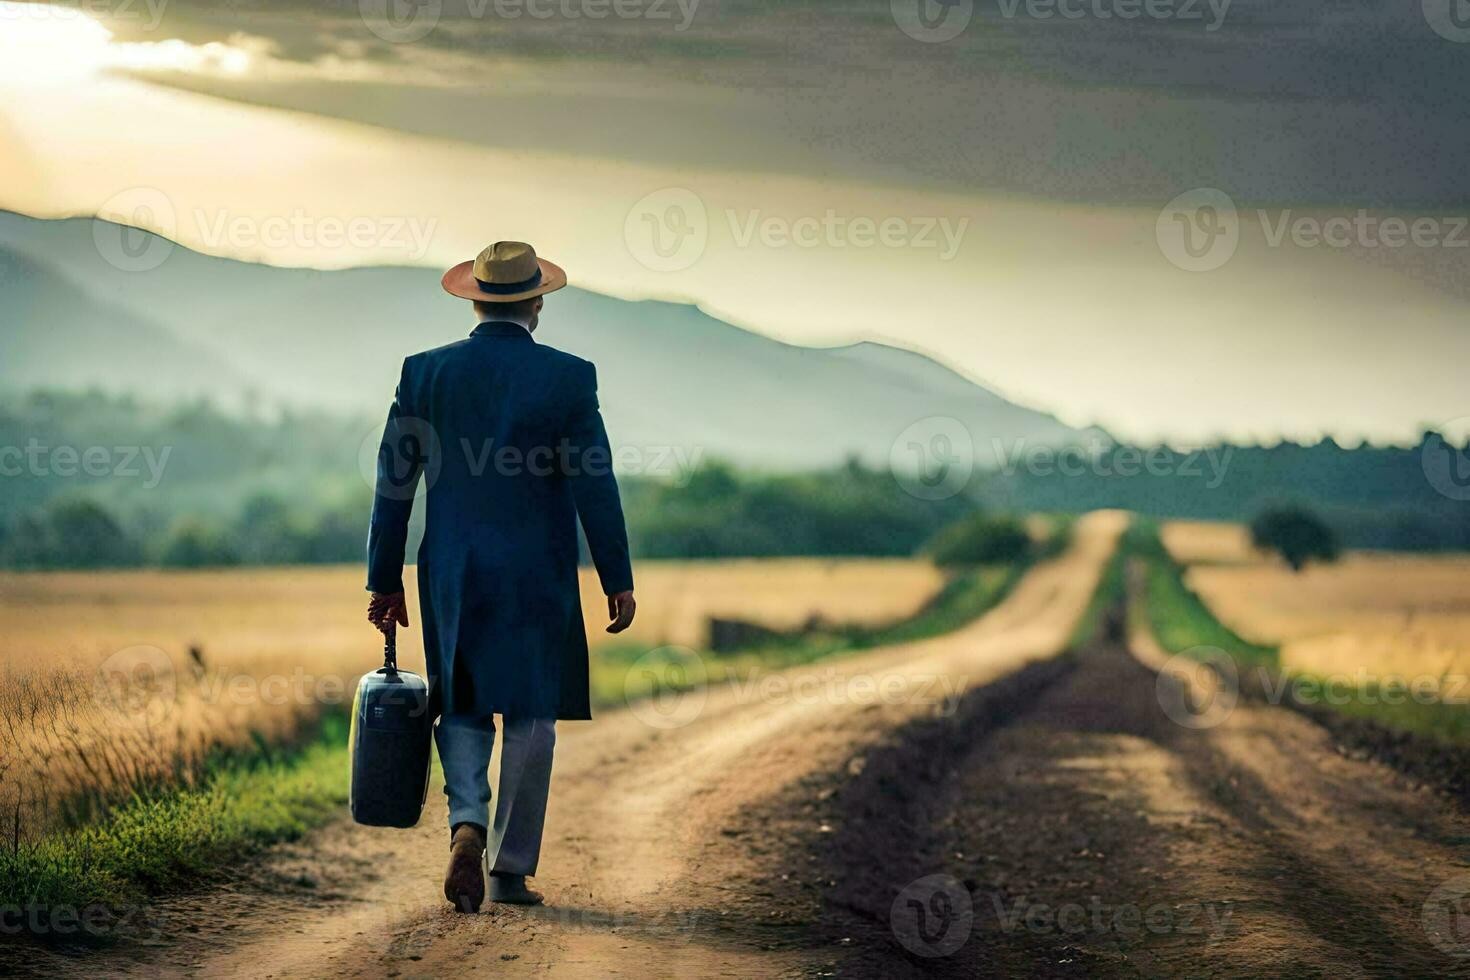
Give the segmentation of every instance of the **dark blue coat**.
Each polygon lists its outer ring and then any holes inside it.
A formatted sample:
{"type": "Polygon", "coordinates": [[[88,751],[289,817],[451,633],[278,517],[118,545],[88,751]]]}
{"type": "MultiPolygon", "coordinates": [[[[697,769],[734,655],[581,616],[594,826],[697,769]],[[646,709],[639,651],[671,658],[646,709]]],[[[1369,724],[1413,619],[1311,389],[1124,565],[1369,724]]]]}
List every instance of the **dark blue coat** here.
{"type": "Polygon", "coordinates": [[[578,515],[606,595],[633,589],[626,533],[608,440],[598,406],[593,364],[535,341],[525,328],[509,322],[482,323],[468,339],[406,358],[379,454],[376,492],[368,544],[368,589],[384,593],[400,591],[409,517],[417,484],[427,485],[426,533],[417,558],[427,669],[441,711],[562,719],[589,719],[588,654],[578,588],[578,515]]]}

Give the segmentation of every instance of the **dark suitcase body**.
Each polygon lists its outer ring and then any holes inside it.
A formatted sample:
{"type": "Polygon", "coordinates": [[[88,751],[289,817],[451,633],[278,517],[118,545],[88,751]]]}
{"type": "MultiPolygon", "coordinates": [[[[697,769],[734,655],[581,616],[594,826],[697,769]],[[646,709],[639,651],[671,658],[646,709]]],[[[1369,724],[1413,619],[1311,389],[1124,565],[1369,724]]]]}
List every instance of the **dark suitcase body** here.
{"type": "Polygon", "coordinates": [[[361,678],[355,695],[351,728],[351,775],[350,804],[353,820],[364,825],[408,828],[418,823],[426,798],[429,775],[433,720],[429,710],[429,688],[425,680],[417,674],[396,668],[396,644],[391,633],[386,642],[384,667],[361,678]]]}

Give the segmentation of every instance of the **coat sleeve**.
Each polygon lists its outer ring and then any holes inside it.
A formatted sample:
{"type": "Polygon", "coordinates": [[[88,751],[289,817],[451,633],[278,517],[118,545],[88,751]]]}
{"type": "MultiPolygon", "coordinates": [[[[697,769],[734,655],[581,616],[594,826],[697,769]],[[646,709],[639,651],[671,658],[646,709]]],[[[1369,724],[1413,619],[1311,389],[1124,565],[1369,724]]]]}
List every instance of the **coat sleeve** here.
{"type": "Polygon", "coordinates": [[[568,418],[566,440],[569,450],[564,457],[578,513],[604,593],[609,596],[634,589],[627,536],[618,487],[612,468],[612,454],[596,394],[597,385],[595,367],[583,361],[577,366],[573,388],[574,403],[568,418]]]}
{"type": "Polygon", "coordinates": [[[405,362],[393,402],[390,407],[376,462],[376,484],[367,545],[367,590],[377,593],[394,593],[403,591],[403,569],[409,522],[415,495],[427,458],[424,445],[424,422],[415,418],[406,401],[408,366],[405,362]]]}

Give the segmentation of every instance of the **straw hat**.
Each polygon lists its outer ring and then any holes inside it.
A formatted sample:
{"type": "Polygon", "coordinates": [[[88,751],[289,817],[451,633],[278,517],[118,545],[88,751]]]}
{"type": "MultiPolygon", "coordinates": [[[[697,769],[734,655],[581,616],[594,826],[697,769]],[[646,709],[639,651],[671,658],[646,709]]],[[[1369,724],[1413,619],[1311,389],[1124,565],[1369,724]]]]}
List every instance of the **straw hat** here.
{"type": "Polygon", "coordinates": [[[531,245],[522,242],[500,241],[482,250],[476,258],[458,264],[446,272],[442,279],[442,288],[456,297],[484,302],[511,303],[545,294],[564,287],[567,283],[565,270],[553,263],[537,257],[531,245]]]}

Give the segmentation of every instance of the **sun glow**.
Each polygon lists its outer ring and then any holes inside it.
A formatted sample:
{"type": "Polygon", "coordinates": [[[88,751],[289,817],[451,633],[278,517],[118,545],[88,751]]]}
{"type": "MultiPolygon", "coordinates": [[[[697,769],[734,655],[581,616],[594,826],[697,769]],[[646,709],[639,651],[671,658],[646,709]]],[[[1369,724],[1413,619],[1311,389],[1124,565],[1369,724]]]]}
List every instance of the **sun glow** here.
{"type": "Polygon", "coordinates": [[[244,48],[220,42],[209,42],[198,46],[174,38],[160,42],[116,44],[112,46],[110,65],[140,71],[175,71],[237,75],[245,73],[252,65],[252,53],[244,48]]]}
{"type": "Polygon", "coordinates": [[[105,62],[107,49],[112,36],[101,24],[81,12],[60,7],[0,1],[0,74],[37,82],[70,81],[90,75],[105,62]]]}
{"type": "Polygon", "coordinates": [[[253,63],[253,51],[237,43],[210,42],[200,46],[173,38],[155,42],[116,42],[112,33],[97,20],[78,10],[49,5],[22,3],[0,0],[0,76],[36,84],[74,83],[109,69],[142,72],[176,72],[238,75],[247,72],[253,63]]]}

